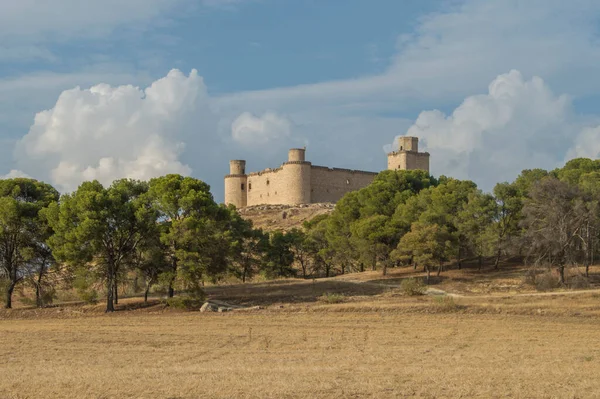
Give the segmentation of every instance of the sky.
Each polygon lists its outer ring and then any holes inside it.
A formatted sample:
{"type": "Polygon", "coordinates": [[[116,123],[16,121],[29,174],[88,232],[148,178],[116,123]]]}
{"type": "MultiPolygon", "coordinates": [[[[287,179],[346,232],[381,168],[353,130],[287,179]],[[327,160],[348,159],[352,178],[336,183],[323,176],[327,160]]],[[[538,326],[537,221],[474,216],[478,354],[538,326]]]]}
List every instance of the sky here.
{"type": "Polygon", "coordinates": [[[62,192],[74,191],[82,181],[96,179],[106,185],[119,178],[147,179],[169,173],[191,175],[209,183],[217,201],[223,201],[223,178],[228,172],[228,159],[246,159],[248,172],[278,166],[287,159],[287,148],[307,146],[307,160],[319,165],[375,171],[386,169],[386,153],[392,149],[397,135],[418,135],[421,149],[431,153],[431,174],[474,180],[486,192],[498,182],[511,181],[525,168],[553,169],[576,157],[598,158],[600,151],[600,1],[591,0],[223,0],[0,0],[0,178],[27,176],[46,181],[62,192]]]}

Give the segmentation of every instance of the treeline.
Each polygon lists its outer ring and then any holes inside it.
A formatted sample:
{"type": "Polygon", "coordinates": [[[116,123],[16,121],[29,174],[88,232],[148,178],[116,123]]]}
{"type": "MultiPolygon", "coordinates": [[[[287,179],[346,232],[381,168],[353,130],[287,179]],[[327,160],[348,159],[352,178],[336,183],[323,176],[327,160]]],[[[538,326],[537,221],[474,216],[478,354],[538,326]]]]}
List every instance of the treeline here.
{"type": "Polygon", "coordinates": [[[188,296],[202,297],[201,286],[207,281],[215,282],[232,275],[245,281],[259,271],[267,276],[290,275],[293,258],[288,241],[290,237],[279,233],[269,235],[253,228],[251,222],[242,219],[235,209],[215,203],[207,184],[197,179],[175,175],[167,175],[146,182],[126,179],[116,181],[108,188],[95,181],[85,182],[73,193],[62,195],[46,183],[24,178],[0,180],[0,278],[5,294],[5,308],[11,308],[14,289],[20,283],[35,288],[36,305],[41,306],[51,301],[58,275],[62,287],[75,287],[83,300],[95,300],[101,286],[106,296],[106,311],[113,311],[118,300],[118,283],[132,278],[144,282],[145,300],[152,285],[164,286],[169,297],[173,297],[176,288],[185,291],[188,296]]]}
{"type": "Polygon", "coordinates": [[[153,286],[164,287],[168,297],[173,297],[176,289],[201,298],[203,284],[231,277],[246,281],[260,275],[265,278],[301,276],[305,278],[379,269],[384,275],[390,267],[409,266],[438,274],[451,265],[460,268],[466,259],[478,261],[479,268],[499,269],[501,257],[522,256],[532,264],[555,268],[562,284],[566,282],[565,268],[582,265],[587,275],[600,249],[600,161],[576,159],[553,171],[525,170],[512,183],[498,183],[491,194],[482,192],[473,182],[444,177],[435,178],[422,171],[383,171],[372,184],[341,199],[331,214],[318,216],[304,225],[304,229],[266,233],[242,218],[235,209],[215,202],[206,183],[194,178],[169,175],[145,181],[122,179],[105,188],[96,181],[83,183],[75,192],[61,196],[48,184],[25,178],[0,180],[0,282],[5,292],[5,307],[11,308],[14,289],[20,284],[34,288],[36,305],[42,306],[51,301],[58,275],[62,286],[74,287],[84,299],[94,300],[100,286],[106,296],[106,311],[113,311],[118,299],[118,284],[129,280],[142,281],[145,299],[153,286]]]}
{"type": "Polygon", "coordinates": [[[438,275],[450,264],[460,269],[466,259],[477,261],[480,269],[487,267],[498,270],[502,257],[520,256],[531,264],[554,268],[558,275],[560,284],[566,284],[565,269],[570,266],[583,266],[586,276],[600,249],[600,211],[598,204],[600,197],[600,160],[576,159],[569,162],[562,168],[551,171],[536,169],[523,171],[512,183],[498,183],[491,194],[482,192],[473,182],[444,177],[436,179],[421,171],[382,171],[370,186],[348,194],[338,202],[332,214],[320,216],[305,224],[305,232],[292,231],[296,244],[292,248],[303,274],[323,273],[327,275],[378,269],[385,275],[388,268],[402,266],[422,267],[427,273],[427,280],[433,270],[438,275]]]}

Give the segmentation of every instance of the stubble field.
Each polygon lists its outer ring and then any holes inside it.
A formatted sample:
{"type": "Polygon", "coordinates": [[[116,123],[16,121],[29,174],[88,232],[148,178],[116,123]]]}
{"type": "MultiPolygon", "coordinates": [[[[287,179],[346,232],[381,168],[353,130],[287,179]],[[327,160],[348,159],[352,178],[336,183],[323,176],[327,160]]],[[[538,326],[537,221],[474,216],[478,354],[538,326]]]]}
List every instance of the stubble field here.
{"type": "Polygon", "coordinates": [[[448,397],[513,397],[584,398],[600,396],[600,322],[593,318],[474,314],[414,314],[377,312],[359,313],[318,311],[303,313],[296,312],[203,314],[195,313],[118,315],[62,319],[0,320],[0,398],[72,397],[85,398],[267,398],[448,397]]]}
{"type": "Polygon", "coordinates": [[[490,283],[488,275],[465,271],[448,273],[436,286],[455,293],[445,296],[404,296],[395,285],[411,271],[405,269],[391,272],[382,282],[380,273],[367,273],[314,281],[296,280],[207,288],[210,298],[246,305],[262,306],[257,310],[216,313],[170,311],[156,299],[150,307],[142,307],[139,299],[122,300],[119,311],[109,315],[102,314],[102,304],[61,306],[42,310],[28,309],[0,310],[0,398],[389,398],[404,397],[429,398],[600,398],[600,292],[596,286],[588,290],[562,290],[539,294],[522,285],[509,268],[490,283]],[[341,294],[341,303],[330,303],[322,298],[325,293],[341,294]]]}

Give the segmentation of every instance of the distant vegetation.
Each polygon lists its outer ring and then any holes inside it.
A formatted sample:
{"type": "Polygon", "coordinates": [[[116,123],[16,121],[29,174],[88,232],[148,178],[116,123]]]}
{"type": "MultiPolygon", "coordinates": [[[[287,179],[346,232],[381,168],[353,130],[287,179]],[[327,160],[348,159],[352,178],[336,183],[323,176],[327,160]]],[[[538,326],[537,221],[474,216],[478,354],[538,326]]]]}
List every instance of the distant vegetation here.
{"type": "MultiPolygon", "coordinates": [[[[383,171],[368,187],[348,194],[340,200],[331,214],[318,216],[304,224],[304,229],[265,233],[240,216],[234,208],[215,203],[207,183],[190,177],[167,175],[147,182],[123,179],[106,188],[96,181],[83,183],[76,191],[62,196],[48,184],[25,178],[0,180],[0,285],[4,292],[4,307],[11,308],[14,289],[20,285],[33,288],[37,307],[51,302],[59,285],[75,289],[82,300],[95,301],[102,295],[106,300],[106,311],[113,311],[118,300],[118,286],[126,281],[147,297],[152,287],[160,287],[170,299],[178,289],[192,302],[203,298],[202,285],[233,278],[245,281],[257,278],[300,277],[309,278],[363,271],[367,269],[380,270],[384,275],[390,267],[407,266],[424,269],[428,280],[431,273],[441,274],[450,263],[460,268],[466,259],[475,259],[481,268],[499,269],[501,257],[522,256],[529,262],[555,270],[558,285],[565,285],[565,269],[571,266],[582,266],[586,275],[600,248],[600,161],[574,159],[561,168],[549,172],[539,169],[523,171],[513,183],[498,183],[491,194],[481,192],[473,182],[441,177],[437,179],[422,171],[383,171]]],[[[418,294],[424,289],[414,281],[406,290],[418,294]]]]}

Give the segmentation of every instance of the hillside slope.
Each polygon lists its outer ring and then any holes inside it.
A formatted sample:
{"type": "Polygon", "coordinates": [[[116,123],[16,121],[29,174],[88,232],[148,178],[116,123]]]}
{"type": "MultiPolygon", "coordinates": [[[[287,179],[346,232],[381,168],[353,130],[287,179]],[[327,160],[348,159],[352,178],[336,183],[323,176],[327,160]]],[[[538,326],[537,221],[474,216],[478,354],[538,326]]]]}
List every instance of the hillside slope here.
{"type": "Polygon", "coordinates": [[[301,228],[304,222],[322,214],[330,214],[336,205],[332,203],[318,203],[316,204],[286,205],[260,205],[243,208],[238,211],[245,219],[252,220],[254,227],[261,228],[266,231],[281,230],[287,231],[293,228],[301,228]]]}

